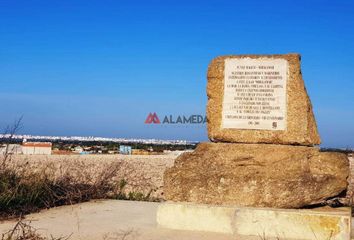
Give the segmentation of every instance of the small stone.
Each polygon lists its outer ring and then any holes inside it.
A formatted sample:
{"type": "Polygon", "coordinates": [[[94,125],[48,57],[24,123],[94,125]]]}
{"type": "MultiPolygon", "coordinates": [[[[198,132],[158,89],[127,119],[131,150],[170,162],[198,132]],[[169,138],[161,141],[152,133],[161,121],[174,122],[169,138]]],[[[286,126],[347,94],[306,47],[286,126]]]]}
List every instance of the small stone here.
{"type": "Polygon", "coordinates": [[[210,204],[261,207],[292,208],[297,208],[325,202],[329,198],[334,197],[346,190],[348,184],[349,166],[348,160],[345,154],[339,153],[320,152],[318,148],[314,147],[261,144],[208,143],[200,143],[194,152],[184,154],[177,158],[173,167],[165,171],[164,178],[164,192],[166,200],[210,204]]]}

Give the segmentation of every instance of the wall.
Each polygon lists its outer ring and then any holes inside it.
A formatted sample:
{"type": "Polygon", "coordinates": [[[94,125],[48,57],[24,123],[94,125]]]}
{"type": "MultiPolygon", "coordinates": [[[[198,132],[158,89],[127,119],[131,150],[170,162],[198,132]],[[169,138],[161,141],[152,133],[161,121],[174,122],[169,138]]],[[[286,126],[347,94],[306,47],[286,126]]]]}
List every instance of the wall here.
{"type": "Polygon", "coordinates": [[[41,155],[51,155],[51,147],[42,147],[26,146],[22,146],[22,150],[23,154],[28,155],[40,154],[41,155]]]}

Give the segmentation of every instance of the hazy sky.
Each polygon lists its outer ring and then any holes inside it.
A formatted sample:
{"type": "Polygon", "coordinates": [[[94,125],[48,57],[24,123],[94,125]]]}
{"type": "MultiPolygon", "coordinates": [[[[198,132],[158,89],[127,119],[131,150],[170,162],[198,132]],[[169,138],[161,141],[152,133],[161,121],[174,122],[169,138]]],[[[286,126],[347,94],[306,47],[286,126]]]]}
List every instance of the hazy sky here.
{"type": "Polygon", "coordinates": [[[160,116],[167,114],[205,114],[206,102],[206,70],[211,59],[219,55],[232,54],[254,54],[298,52],[302,54],[302,70],[307,89],[312,101],[319,129],[324,146],[341,147],[354,146],[354,1],[295,1],[291,0],[271,1],[218,1],[170,1],[166,0],[156,1],[32,1],[0,0],[0,127],[10,122],[20,115],[24,114],[24,126],[22,133],[45,135],[72,135],[201,140],[207,140],[206,126],[145,125],[144,122],[149,112],[155,112],[160,116]]]}

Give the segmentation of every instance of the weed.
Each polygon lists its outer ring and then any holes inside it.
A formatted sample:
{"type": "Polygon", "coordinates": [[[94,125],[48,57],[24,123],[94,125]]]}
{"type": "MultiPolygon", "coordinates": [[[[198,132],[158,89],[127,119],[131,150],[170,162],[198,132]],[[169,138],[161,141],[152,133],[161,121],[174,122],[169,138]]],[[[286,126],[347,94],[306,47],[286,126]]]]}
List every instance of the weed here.
{"type": "Polygon", "coordinates": [[[49,239],[40,235],[35,228],[30,225],[30,223],[25,223],[20,217],[20,219],[15,225],[12,229],[7,232],[2,234],[1,236],[1,240],[68,240],[71,236],[55,238],[52,235],[49,239]]]}

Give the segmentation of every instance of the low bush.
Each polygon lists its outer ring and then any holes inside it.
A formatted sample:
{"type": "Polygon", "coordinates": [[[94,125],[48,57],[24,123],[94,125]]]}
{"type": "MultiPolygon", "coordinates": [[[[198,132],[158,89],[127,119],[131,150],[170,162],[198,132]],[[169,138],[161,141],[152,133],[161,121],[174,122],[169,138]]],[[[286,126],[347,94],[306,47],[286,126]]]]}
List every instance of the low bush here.
{"type": "Polygon", "coordinates": [[[124,189],[127,183],[124,179],[117,181],[112,180],[117,175],[117,171],[121,168],[121,163],[115,163],[103,169],[93,181],[92,179],[86,180],[90,177],[85,175],[85,181],[77,178],[77,172],[73,172],[67,171],[60,176],[55,178],[51,175],[54,173],[50,171],[50,167],[44,168],[40,171],[31,170],[25,167],[6,167],[0,169],[0,219],[15,217],[37,211],[44,208],[48,208],[56,206],[72,204],[88,201],[92,199],[105,199],[144,200],[146,201],[150,199],[150,194],[146,195],[139,192],[132,192],[124,193],[124,189]]]}
{"type": "Polygon", "coordinates": [[[99,183],[93,185],[78,183],[70,176],[65,176],[55,181],[48,176],[45,172],[36,172],[32,173],[24,172],[18,172],[14,169],[6,168],[0,172],[0,210],[2,217],[11,216],[16,216],[22,214],[26,214],[44,208],[87,201],[94,198],[105,198],[105,192],[110,190],[114,187],[111,185],[99,183]]]}

